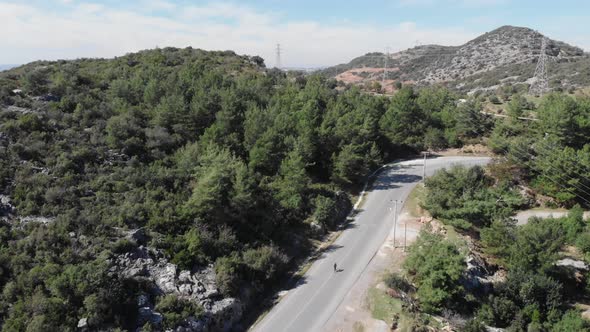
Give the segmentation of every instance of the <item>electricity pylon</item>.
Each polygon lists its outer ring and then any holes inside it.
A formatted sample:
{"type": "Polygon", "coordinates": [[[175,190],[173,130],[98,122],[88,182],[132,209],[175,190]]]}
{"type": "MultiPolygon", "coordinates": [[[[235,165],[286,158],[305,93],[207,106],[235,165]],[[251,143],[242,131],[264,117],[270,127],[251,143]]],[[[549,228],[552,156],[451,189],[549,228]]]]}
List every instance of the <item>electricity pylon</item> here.
{"type": "Polygon", "coordinates": [[[547,72],[546,62],[547,62],[546,50],[547,46],[547,38],[543,36],[541,45],[541,49],[539,57],[532,82],[529,92],[532,95],[536,95],[540,96],[549,91],[547,72]]]}
{"type": "Polygon", "coordinates": [[[384,59],[384,68],[382,80],[382,87],[384,90],[385,92],[385,83],[387,75],[387,70],[389,55],[389,47],[386,47],[386,51],[384,59]]]}
{"type": "Polygon", "coordinates": [[[277,44],[276,49],[276,61],[275,66],[277,69],[281,69],[281,48],[280,44],[277,44]]]}

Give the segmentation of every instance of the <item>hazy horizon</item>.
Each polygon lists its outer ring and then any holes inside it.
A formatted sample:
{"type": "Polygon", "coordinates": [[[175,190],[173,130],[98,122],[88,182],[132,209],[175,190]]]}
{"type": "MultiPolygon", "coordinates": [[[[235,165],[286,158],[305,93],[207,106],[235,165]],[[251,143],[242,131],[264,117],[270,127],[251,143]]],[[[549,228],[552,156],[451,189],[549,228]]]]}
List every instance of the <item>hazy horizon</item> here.
{"type": "Polygon", "coordinates": [[[111,0],[84,1],[72,0],[32,1],[26,4],[0,0],[0,27],[5,33],[0,38],[2,45],[11,51],[0,54],[0,63],[7,64],[46,60],[86,58],[110,58],[145,49],[170,46],[183,48],[188,46],[209,50],[232,50],[239,54],[262,56],[268,66],[274,66],[276,43],[282,44],[282,66],[306,68],[324,67],[347,62],[353,58],[368,52],[383,51],[387,45],[394,53],[421,44],[460,45],[484,33],[504,25],[522,26],[538,30],[549,37],[588,50],[590,46],[590,27],[586,24],[588,17],[577,13],[589,12],[590,4],[582,1],[572,0],[543,4],[542,9],[535,1],[493,0],[372,0],[344,5],[334,0],[318,3],[307,0],[300,1],[288,0],[283,1],[269,0],[230,2],[143,0],[121,3],[111,0]]]}

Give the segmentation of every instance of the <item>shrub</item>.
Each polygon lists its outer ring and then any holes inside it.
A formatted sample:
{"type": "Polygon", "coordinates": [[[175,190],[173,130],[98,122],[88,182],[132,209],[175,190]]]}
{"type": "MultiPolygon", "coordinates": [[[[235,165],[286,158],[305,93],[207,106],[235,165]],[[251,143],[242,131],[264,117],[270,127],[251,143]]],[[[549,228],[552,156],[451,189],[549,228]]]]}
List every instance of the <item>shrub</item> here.
{"type": "Polygon", "coordinates": [[[478,317],[490,325],[498,327],[506,327],[510,325],[516,314],[519,310],[518,306],[511,300],[505,297],[491,296],[487,304],[484,304],[478,313],[478,317]]]}
{"type": "Polygon", "coordinates": [[[590,253],[590,233],[588,232],[583,232],[585,233],[578,234],[578,236],[575,243],[578,248],[582,253],[586,254],[590,253]]]}
{"type": "Polygon", "coordinates": [[[385,277],[384,281],[386,285],[390,288],[395,289],[397,289],[406,293],[410,292],[413,288],[411,284],[404,278],[396,274],[392,273],[390,273],[385,277]]]}
{"type": "Polygon", "coordinates": [[[487,330],[484,323],[483,322],[479,320],[474,318],[467,321],[465,325],[463,327],[461,331],[466,332],[486,332],[487,330]]]}
{"type": "Polygon", "coordinates": [[[404,268],[417,286],[417,295],[423,310],[430,313],[439,313],[445,305],[448,305],[462,293],[463,289],[459,282],[465,267],[465,262],[463,256],[454,244],[444,239],[440,235],[432,233],[429,229],[425,229],[420,232],[419,238],[409,248],[409,254],[404,264],[404,268]]]}
{"type": "Polygon", "coordinates": [[[125,238],[119,240],[113,245],[112,252],[116,254],[122,254],[133,251],[133,250],[137,248],[137,243],[134,243],[136,242],[125,238]]]}
{"type": "Polygon", "coordinates": [[[336,206],[336,202],[333,198],[319,195],[315,200],[315,209],[313,217],[318,223],[328,229],[332,229],[335,224],[337,216],[336,206]]]}
{"type": "Polygon", "coordinates": [[[160,299],[155,308],[155,310],[163,315],[163,324],[165,328],[170,329],[177,327],[184,322],[187,318],[192,317],[197,319],[203,314],[203,308],[198,304],[192,301],[181,299],[174,295],[166,295],[160,299]]]}
{"type": "Polygon", "coordinates": [[[243,254],[243,262],[253,273],[254,280],[266,281],[274,279],[287,263],[289,258],[284,254],[276,246],[263,246],[259,248],[246,250],[243,254]]]}
{"type": "Polygon", "coordinates": [[[581,331],[588,331],[589,326],[588,322],[583,319],[578,312],[571,310],[563,315],[559,321],[552,326],[551,332],[560,332],[581,331]]]}
{"type": "Polygon", "coordinates": [[[216,260],[215,265],[216,279],[217,285],[221,293],[227,296],[232,296],[237,294],[238,292],[241,279],[239,274],[240,270],[240,264],[238,254],[234,254],[230,256],[221,257],[216,260]]]}
{"type": "Polygon", "coordinates": [[[583,216],[583,209],[578,205],[577,205],[569,211],[567,216],[560,219],[563,228],[565,232],[566,240],[568,243],[573,244],[576,242],[578,236],[584,229],[586,225],[583,216]]]}
{"type": "Polygon", "coordinates": [[[481,230],[480,234],[482,243],[484,247],[484,252],[497,258],[501,263],[505,263],[505,259],[510,255],[510,244],[514,242],[516,236],[515,233],[514,224],[503,221],[493,221],[491,226],[481,230]]]}

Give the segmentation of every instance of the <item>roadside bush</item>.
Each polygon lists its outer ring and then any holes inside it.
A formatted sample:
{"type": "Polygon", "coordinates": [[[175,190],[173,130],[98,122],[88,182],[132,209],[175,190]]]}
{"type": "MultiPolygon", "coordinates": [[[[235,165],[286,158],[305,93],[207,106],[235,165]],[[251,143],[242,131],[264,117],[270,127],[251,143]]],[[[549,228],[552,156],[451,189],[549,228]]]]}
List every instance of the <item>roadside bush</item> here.
{"type": "Polygon", "coordinates": [[[511,252],[508,261],[510,268],[515,269],[523,269],[526,271],[532,271],[545,272],[552,267],[558,256],[558,253],[564,243],[564,232],[560,223],[550,219],[530,218],[528,223],[518,229],[516,240],[511,247],[511,252]]]}
{"type": "Polygon", "coordinates": [[[459,282],[465,267],[465,262],[463,256],[455,245],[444,238],[440,235],[432,233],[429,229],[425,229],[420,232],[419,238],[409,248],[409,254],[404,264],[404,268],[409,276],[417,287],[416,293],[422,308],[425,312],[432,313],[437,313],[441,311],[445,305],[449,305],[461,295],[464,289],[459,282]]]}
{"type": "Polygon", "coordinates": [[[412,285],[405,278],[394,273],[390,273],[385,277],[384,282],[387,286],[388,287],[392,289],[396,289],[401,291],[407,293],[411,292],[413,289],[412,285]]]}
{"type": "Polygon", "coordinates": [[[234,253],[233,255],[218,258],[215,263],[215,267],[216,279],[217,285],[221,293],[227,296],[233,296],[237,294],[239,289],[241,279],[239,274],[240,272],[240,261],[238,256],[234,253]]]}
{"type": "Polygon", "coordinates": [[[334,227],[338,213],[336,210],[336,203],[334,199],[330,197],[320,195],[315,198],[315,210],[313,214],[313,218],[321,225],[325,227],[326,229],[330,229],[334,227]]]}
{"type": "Polygon", "coordinates": [[[560,219],[565,235],[566,241],[571,244],[575,244],[576,241],[579,234],[583,232],[586,226],[586,223],[583,218],[583,209],[579,205],[575,205],[568,213],[566,217],[560,219]]]}
{"type": "Polygon", "coordinates": [[[523,205],[524,201],[520,194],[508,183],[501,183],[494,186],[493,179],[486,175],[482,167],[477,166],[469,168],[456,166],[448,170],[444,169],[426,179],[425,183],[427,194],[422,206],[426,209],[435,217],[452,226],[465,230],[474,227],[484,227],[489,225],[494,219],[505,218],[511,215],[518,207],[523,205]]]}
{"type": "Polygon", "coordinates": [[[251,280],[259,280],[263,282],[271,280],[277,277],[280,272],[283,271],[284,266],[288,263],[288,257],[280,251],[280,249],[274,246],[264,246],[254,249],[248,249],[243,254],[243,261],[246,267],[250,269],[252,276],[251,280]]]}

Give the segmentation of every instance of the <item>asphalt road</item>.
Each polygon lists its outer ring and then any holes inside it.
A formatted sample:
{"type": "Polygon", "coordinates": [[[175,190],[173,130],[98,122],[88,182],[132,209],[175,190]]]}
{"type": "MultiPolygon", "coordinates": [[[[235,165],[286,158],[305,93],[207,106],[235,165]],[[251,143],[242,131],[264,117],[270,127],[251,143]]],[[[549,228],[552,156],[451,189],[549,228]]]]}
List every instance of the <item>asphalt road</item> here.
{"type": "MultiPolygon", "coordinates": [[[[257,324],[251,328],[253,332],[269,332],[290,331],[294,332],[313,331],[322,331],[324,326],[386,239],[393,227],[393,200],[405,200],[416,184],[422,180],[423,160],[417,159],[397,163],[381,173],[368,191],[364,201],[354,219],[337,239],[319,259],[315,261],[298,286],[290,290],[272,310],[257,324]],[[338,265],[338,272],[333,271],[334,262],[338,265]]],[[[486,157],[464,157],[441,157],[428,159],[426,163],[426,175],[431,175],[438,170],[456,164],[467,165],[486,164],[490,159],[486,157]]],[[[398,226],[397,231],[400,235],[403,229],[398,226]]],[[[398,211],[402,210],[400,205],[398,211]]]]}

